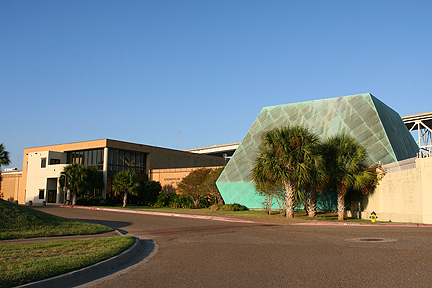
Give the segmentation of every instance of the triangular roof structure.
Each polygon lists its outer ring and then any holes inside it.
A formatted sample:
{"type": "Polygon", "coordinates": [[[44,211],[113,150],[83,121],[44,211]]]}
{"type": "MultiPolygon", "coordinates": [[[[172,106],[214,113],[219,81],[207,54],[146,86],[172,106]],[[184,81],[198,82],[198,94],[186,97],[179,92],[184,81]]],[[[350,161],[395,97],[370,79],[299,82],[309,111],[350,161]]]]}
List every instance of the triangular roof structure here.
{"type": "Polygon", "coordinates": [[[257,156],[263,133],[277,127],[288,126],[302,126],[317,134],[322,139],[341,133],[349,134],[355,138],[367,149],[369,156],[367,160],[369,166],[380,162],[386,164],[414,157],[418,151],[418,147],[407,129],[398,113],[369,93],[355,95],[266,107],[263,108],[217,181],[217,185],[226,203],[239,203],[250,208],[262,208],[262,198],[257,195],[251,180],[251,171],[257,156]]]}

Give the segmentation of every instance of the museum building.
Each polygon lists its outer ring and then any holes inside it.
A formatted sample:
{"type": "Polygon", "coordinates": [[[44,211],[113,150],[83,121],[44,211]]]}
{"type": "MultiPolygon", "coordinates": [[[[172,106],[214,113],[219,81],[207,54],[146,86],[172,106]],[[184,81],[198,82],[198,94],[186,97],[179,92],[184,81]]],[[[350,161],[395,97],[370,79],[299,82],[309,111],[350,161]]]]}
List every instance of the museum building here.
{"type": "Polygon", "coordinates": [[[177,179],[178,177],[173,178],[173,172],[180,172],[185,169],[189,172],[195,169],[203,167],[219,167],[224,165],[226,160],[222,157],[213,156],[165,148],[108,139],[97,140],[37,147],[24,149],[23,166],[23,171],[9,171],[2,173],[2,186],[1,191],[5,200],[16,201],[20,204],[29,203],[63,203],[66,195],[59,183],[59,178],[65,166],[74,163],[96,167],[103,175],[104,186],[102,197],[112,194],[111,184],[116,171],[135,171],[140,180],[153,180],[152,170],[158,171],[157,176],[164,179],[177,179]],[[165,170],[172,176],[167,178],[162,176],[165,170]]]}

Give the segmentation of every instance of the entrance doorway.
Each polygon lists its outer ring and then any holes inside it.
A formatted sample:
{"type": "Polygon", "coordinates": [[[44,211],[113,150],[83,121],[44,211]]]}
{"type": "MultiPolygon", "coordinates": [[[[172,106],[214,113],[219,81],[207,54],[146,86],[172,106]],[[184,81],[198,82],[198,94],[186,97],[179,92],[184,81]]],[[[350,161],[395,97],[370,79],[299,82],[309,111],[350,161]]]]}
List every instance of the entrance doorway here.
{"type": "Polygon", "coordinates": [[[55,190],[48,190],[48,203],[56,203],[56,201],[57,191],[55,190]]]}

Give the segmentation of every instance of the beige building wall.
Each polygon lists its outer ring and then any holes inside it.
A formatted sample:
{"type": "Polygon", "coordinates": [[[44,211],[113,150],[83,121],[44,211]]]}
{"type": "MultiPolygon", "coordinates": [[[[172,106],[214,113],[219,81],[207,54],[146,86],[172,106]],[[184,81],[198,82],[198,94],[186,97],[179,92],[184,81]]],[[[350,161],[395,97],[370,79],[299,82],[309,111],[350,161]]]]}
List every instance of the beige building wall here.
{"type": "Polygon", "coordinates": [[[363,205],[364,211],[362,214],[362,218],[368,219],[373,210],[378,216],[378,221],[406,222],[423,223],[432,224],[432,158],[427,158],[409,159],[402,162],[386,165],[383,167],[388,172],[380,182],[375,192],[365,198],[363,205]]]}
{"type": "Polygon", "coordinates": [[[28,166],[29,158],[29,154],[36,152],[51,151],[62,152],[67,151],[71,151],[85,149],[93,149],[105,147],[108,139],[97,140],[87,141],[72,143],[53,145],[44,146],[29,148],[24,149],[23,165],[22,176],[22,183],[18,195],[18,200],[20,205],[26,203],[26,199],[27,183],[28,166]]]}
{"type": "Polygon", "coordinates": [[[33,152],[28,154],[27,174],[25,203],[29,203],[30,200],[33,204],[41,203],[44,201],[48,202],[48,190],[56,190],[56,203],[60,203],[63,202],[63,197],[61,189],[57,180],[60,176],[60,173],[67,164],[60,164],[50,165],[50,158],[59,159],[64,163],[65,161],[65,157],[64,153],[51,151],[40,151],[38,152],[33,152]],[[39,192],[42,188],[44,191],[44,198],[39,198],[39,192]],[[45,167],[41,168],[41,164],[43,157],[45,160],[45,167]]]}
{"type": "Polygon", "coordinates": [[[164,190],[170,192],[170,189],[176,189],[178,185],[184,177],[188,176],[192,171],[203,168],[210,168],[214,169],[224,167],[220,166],[218,167],[206,167],[190,168],[168,169],[155,169],[151,170],[150,175],[151,180],[160,182],[160,183],[164,190]]]}
{"type": "Polygon", "coordinates": [[[0,196],[2,196],[2,199],[10,201],[16,201],[18,198],[19,191],[20,187],[22,184],[22,171],[12,171],[10,172],[2,172],[1,175],[0,196]]]}
{"type": "MultiPolygon", "coordinates": [[[[44,184],[35,178],[53,179],[59,176],[59,171],[50,171],[50,170],[31,172],[35,170],[41,170],[40,163],[29,169],[31,155],[38,155],[34,153],[50,153],[92,149],[105,148],[104,171],[104,179],[106,183],[108,176],[107,171],[107,151],[111,148],[142,152],[148,154],[146,166],[146,173],[150,176],[150,170],[155,169],[180,169],[186,167],[208,167],[206,166],[216,167],[225,164],[225,159],[218,157],[198,154],[182,151],[127,142],[108,139],[95,140],[72,143],[44,146],[24,149],[22,179],[16,200],[18,200],[19,204],[23,204],[35,198],[35,190],[38,194],[44,184]],[[35,176],[38,172],[43,174],[35,176]]],[[[52,187],[53,180],[45,185],[52,187]]],[[[65,159],[60,163],[66,163],[65,159]]],[[[44,188],[48,190],[53,188],[44,188]]],[[[49,161],[47,158],[47,166],[49,161]]]]}

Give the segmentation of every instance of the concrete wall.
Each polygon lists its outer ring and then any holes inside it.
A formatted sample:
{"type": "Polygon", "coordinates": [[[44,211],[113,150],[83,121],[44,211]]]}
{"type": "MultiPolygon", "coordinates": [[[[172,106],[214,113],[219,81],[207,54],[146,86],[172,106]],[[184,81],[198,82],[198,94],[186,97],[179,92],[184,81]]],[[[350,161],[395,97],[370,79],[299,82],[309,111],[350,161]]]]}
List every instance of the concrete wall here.
{"type": "Polygon", "coordinates": [[[27,161],[27,175],[26,184],[25,203],[29,203],[30,200],[36,205],[48,200],[48,190],[57,190],[57,203],[61,203],[62,199],[61,191],[60,187],[52,188],[52,181],[49,181],[50,178],[58,178],[63,169],[66,164],[49,165],[49,159],[54,158],[61,159],[64,164],[65,160],[65,156],[64,153],[49,151],[40,151],[38,152],[28,153],[27,161]],[[41,169],[41,159],[46,157],[46,167],[41,169]],[[43,199],[39,199],[39,190],[44,189],[44,195],[43,199]]]}
{"type": "Polygon", "coordinates": [[[2,199],[11,201],[15,201],[18,200],[19,191],[20,187],[22,184],[22,171],[14,171],[12,172],[2,172],[1,175],[0,196],[2,195],[2,199]]]}
{"type": "Polygon", "coordinates": [[[432,224],[432,157],[430,158],[414,158],[383,166],[387,173],[381,181],[374,193],[364,198],[362,218],[368,219],[373,210],[377,213],[379,221],[406,222],[423,223],[432,224]]]}

